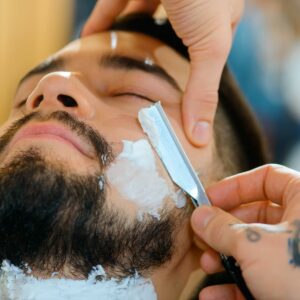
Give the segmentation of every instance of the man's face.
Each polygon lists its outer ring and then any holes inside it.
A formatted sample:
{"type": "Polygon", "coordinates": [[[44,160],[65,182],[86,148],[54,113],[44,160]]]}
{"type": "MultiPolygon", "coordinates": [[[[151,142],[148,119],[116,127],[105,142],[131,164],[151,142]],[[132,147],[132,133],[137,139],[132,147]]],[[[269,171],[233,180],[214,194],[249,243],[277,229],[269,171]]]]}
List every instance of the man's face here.
{"type": "MultiPolygon", "coordinates": [[[[73,42],[55,55],[45,63],[45,67],[40,74],[32,75],[23,81],[17,91],[12,112],[9,120],[2,128],[2,132],[15,120],[26,114],[36,111],[46,114],[60,110],[68,112],[100,132],[118,152],[122,140],[136,140],[145,137],[140,126],[137,121],[137,114],[140,109],[148,106],[157,101],[161,102],[173,125],[179,138],[196,169],[204,170],[211,157],[211,151],[206,151],[195,148],[187,140],[183,131],[181,119],[181,97],[187,81],[189,72],[189,63],[167,46],[153,39],[143,35],[123,32],[104,33],[73,42]],[[171,78],[166,78],[156,67],[162,67],[171,78]],[[120,55],[140,61],[139,62],[125,61],[120,55]]],[[[72,146],[50,138],[46,139],[31,138],[21,140],[9,150],[9,156],[29,145],[37,145],[56,157],[62,159],[79,172],[94,169],[95,161],[92,156],[84,155],[72,146]]],[[[7,154],[2,152],[1,159],[6,158],[7,154]]],[[[93,151],[87,147],[86,152],[93,151]]]]}
{"type": "MultiPolygon", "coordinates": [[[[103,194],[98,182],[116,157],[123,149],[123,140],[134,141],[146,138],[137,120],[139,110],[149,106],[157,101],[161,102],[173,126],[195,169],[208,176],[213,154],[212,145],[203,149],[197,149],[190,144],[184,135],[181,118],[181,97],[189,75],[189,63],[166,45],[144,35],[121,32],[107,32],[73,42],[48,60],[23,80],[17,91],[14,102],[14,106],[9,119],[1,128],[0,155],[0,166],[3,172],[18,166],[18,177],[24,176],[25,171],[33,177],[37,168],[40,177],[45,177],[40,183],[47,185],[47,179],[55,169],[57,174],[56,180],[61,179],[66,186],[76,185],[78,191],[62,192],[49,178],[48,182],[52,189],[64,197],[75,197],[81,192],[87,194],[83,200],[89,201],[89,190],[93,191],[95,199],[105,199],[106,207],[95,207],[95,210],[109,211],[113,206],[120,212],[110,215],[111,221],[120,219],[126,224],[126,215],[132,223],[138,209],[137,205],[123,198],[114,186],[108,184],[103,194]]],[[[154,218],[145,218],[149,225],[142,234],[155,226],[161,231],[165,230],[166,235],[172,233],[165,225],[176,227],[172,221],[176,216],[182,216],[181,211],[170,200],[168,209],[160,221],[162,225],[154,218]]],[[[191,244],[187,235],[188,219],[176,234],[177,238],[166,246],[167,250],[174,247],[177,260],[187,252],[191,244]],[[177,249],[178,236],[181,241],[181,248],[177,249]]],[[[170,250],[162,254],[162,261],[153,261],[144,268],[158,265],[170,259],[170,250]]],[[[156,157],[158,171],[168,184],[172,185],[161,163],[156,157]]],[[[99,215],[92,212],[88,215],[95,223],[99,215]]],[[[3,176],[5,185],[9,184],[11,176],[3,176]]],[[[127,230],[135,230],[139,227],[136,223],[127,230]]],[[[56,224],[68,226],[67,220],[56,224]]],[[[31,192],[26,196],[36,195],[31,192]]],[[[4,194],[5,186],[1,186],[4,194]]],[[[160,238],[166,241],[166,236],[160,238]]]]}

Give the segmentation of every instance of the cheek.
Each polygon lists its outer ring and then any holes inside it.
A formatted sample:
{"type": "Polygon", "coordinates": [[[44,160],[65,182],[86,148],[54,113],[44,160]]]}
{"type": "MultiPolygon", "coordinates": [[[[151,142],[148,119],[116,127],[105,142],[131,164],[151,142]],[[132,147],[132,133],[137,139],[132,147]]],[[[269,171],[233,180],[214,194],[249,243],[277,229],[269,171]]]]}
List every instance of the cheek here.
{"type": "Polygon", "coordinates": [[[106,200],[107,198],[106,205],[107,205],[109,209],[115,210],[116,208],[121,211],[122,211],[132,220],[137,218],[139,209],[135,203],[128,200],[122,195],[118,189],[111,184],[109,184],[106,189],[106,200]]]}
{"type": "Polygon", "coordinates": [[[130,117],[137,117],[139,110],[140,110],[147,107],[151,105],[151,102],[145,100],[138,97],[132,96],[128,95],[130,96],[120,96],[110,97],[106,99],[103,100],[107,106],[115,112],[113,113],[120,115],[130,117]]]}
{"type": "MultiPolygon", "coordinates": [[[[108,118],[103,119],[91,125],[92,127],[97,129],[99,133],[105,137],[109,143],[111,143],[113,147],[116,145],[122,145],[122,140],[129,140],[134,141],[140,139],[145,138],[142,130],[140,125],[135,117],[130,117],[119,114],[119,115],[112,116],[108,118]]],[[[118,150],[117,148],[113,150],[118,150]]]]}
{"type": "Polygon", "coordinates": [[[13,123],[13,122],[17,120],[17,118],[10,117],[9,120],[6,121],[0,128],[0,138],[3,134],[7,133],[6,132],[13,123]]]}
{"type": "Polygon", "coordinates": [[[107,181],[110,197],[107,198],[113,203],[120,204],[124,209],[135,213],[138,218],[145,214],[150,214],[159,220],[162,208],[167,208],[168,211],[176,205],[177,207],[180,195],[176,193],[176,189],[173,185],[158,158],[153,151],[150,145],[144,138],[135,142],[129,141],[124,141],[124,147],[122,152],[114,161],[105,172],[105,176],[107,181]]]}

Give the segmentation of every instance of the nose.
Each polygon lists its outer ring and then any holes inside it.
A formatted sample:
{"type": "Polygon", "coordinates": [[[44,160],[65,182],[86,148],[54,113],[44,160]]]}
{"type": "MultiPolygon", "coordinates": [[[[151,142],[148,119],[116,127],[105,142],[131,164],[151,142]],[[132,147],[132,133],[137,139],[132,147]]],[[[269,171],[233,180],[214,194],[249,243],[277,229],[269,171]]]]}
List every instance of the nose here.
{"type": "Polygon", "coordinates": [[[82,119],[90,119],[94,115],[94,111],[90,98],[89,92],[82,82],[77,77],[77,76],[69,72],[53,72],[53,73],[45,75],[38,83],[37,85],[28,97],[26,103],[26,111],[31,112],[37,110],[49,113],[60,110],[65,111],[73,115],[82,119]]]}

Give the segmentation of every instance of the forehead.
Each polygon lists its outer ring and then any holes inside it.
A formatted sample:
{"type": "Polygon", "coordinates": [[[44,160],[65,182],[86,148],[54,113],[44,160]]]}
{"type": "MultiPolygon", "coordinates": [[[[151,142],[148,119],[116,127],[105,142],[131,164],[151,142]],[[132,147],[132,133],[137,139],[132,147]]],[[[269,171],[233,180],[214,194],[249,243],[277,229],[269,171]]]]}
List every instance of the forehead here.
{"type": "Polygon", "coordinates": [[[117,31],[110,31],[101,33],[77,40],[72,42],[53,56],[58,58],[61,57],[65,58],[67,63],[77,64],[79,65],[83,63],[83,62],[99,60],[104,55],[109,54],[122,55],[144,60],[146,64],[157,64],[167,71],[177,82],[180,88],[184,91],[187,81],[190,67],[189,62],[170,47],[155,39],[142,34],[117,31]]]}

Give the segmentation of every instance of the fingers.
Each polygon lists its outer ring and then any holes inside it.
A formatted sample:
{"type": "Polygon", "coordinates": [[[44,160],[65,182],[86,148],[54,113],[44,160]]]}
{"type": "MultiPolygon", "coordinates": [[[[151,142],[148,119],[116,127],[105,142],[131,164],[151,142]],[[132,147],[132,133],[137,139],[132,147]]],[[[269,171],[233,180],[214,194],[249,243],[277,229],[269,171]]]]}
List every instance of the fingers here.
{"type": "MultiPolygon", "coordinates": [[[[287,221],[276,225],[256,224],[246,224],[239,222],[239,220],[218,208],[214,207],[203,206],[196,209],[193,213],[191,221],[194,232],[210,246],[218,252],[235,258],[240,266],[247,285],[255,294],[258,299],[264,299],[258,296],[268,286],[272,287],[275,278],[280,282],[285,279],[286,274],[284,270],[292,271],[293,277],[295,269],[291,269],[289,263],[294,263],[295,259],[299,254],[298,247],[294,247],[295,236],[298,244],[299,226],[294,222],[294,226],[298,227],[295,234],[291,228],[291,223],[287,221]],[[265,275],[263,271],[272,269],[273,278],[265,275]],[[290,258],[291,252],[293,256],[292,261],[290,258]],[[290,249],[293,244],[293,250],[290,249]]],[[[206,272],[214,272],[220,270],[221,266],[218,259],[212,250],[208,250],[201,256],[201,265],[206,272]]],[[[212,290],[204,292],[200,294],[200,299],[219,299],[220,294],[223,294],[224,299],[239,299],[240,295],[235,290],[229,289],[223,291],[219,290],[212,290]]],[[[279,292],[275,290],[275,295],[279,292]]],[[[283,298],[279,295],[278,299],[283,298]]]]}
{"type": "Polygon", "coordinates": [[[118,15],[123,11],[127,4],[129,0],[99,0],[96,4],[94,9],[91,15],[88,19],[82,31],[82,35],[83,37],[106,29],[110,27],[118,15]]]}
{"type": "Polygon", "coordinates": [[[145,0],[113,0],[115,1],[107,0],[99,0],[96,5],[91,15],[87,21],[84,27],[82,32],[82,36],[86,36],[109,28],[115,20],[121,13],[126,14],[138,12],[143,13],[153,14],[157,8],[160,2],[159,0],[151,0],[153,1],[145,0]]]}
{"type": "Polygon", "coordinates": [[[289,222],[282,222],[275,225],[271,225],[259,223],[247,224],[243,223],[238,219],[232,215],[216,207],[202,206],[194,210],[191,219],[191,225],[196,235],[201,239],[210,247],[216,251],[229,256],[233,256],[238,260],[242,258],[243,253],[237,250],[246,249],[250,250],[249,241],[252,243],[254,238],[260,240],[262,235],[266,233],[274,233],[279,234],[288,232],[287,225],[288,227],[289,222]]]}
{"type": "Polygon", "coordinates": [[[229,255],[236,256],[236,249],[237,237],[236,230],[233,229],[231,225],[236,223],[240,223],[240,221],[231,215],[215,207],[202,206],[198,208],[193,212],[191,220],[191,224],[194,231],[200,238],[212,248],[217,251],[226,255],[231,256],[229,255]]]}
{"type": "Polygon", "coordinates": [[[213,204],[227,210],[237,207],[243,204],[266,199],[280,205],[283,205],[290,201],[295,197],[299,198],[300,188],[300,174],[294,170],[278,165],[268,165],[225,179],[207,189],[207,192],[213,204]]]}
{"type": "Polygon", "coordinates": [[[233,215],[237,218],[246,223],[257,223],[276,224],[280,222],[284,213],[284,209],[280,206],[274,204],[268,201],[262,201],[244,205],[229,211],[229,213],[233,215]]]}
{"type": "Polygon", "coordinates": [[[202,40],[200,45],[194,45],[189,47],[189,51],[191,60],[191,71],[188,83],[183,98],[182,110],[184,127],[186,134],[190,141],[196,146],[204,146],[209,143],[212,136],[213,123],[218,102],[218,90],[222,72],[229,53],[232,37],[232,31],[229,23],[224,22],[224,26],[219,29],[214,33],[214,37],[210,36],[209,41],[202,40]]]}
{"type": "Polygon", "coordinates": [[[206,250],[201,256],[200,261],[200,265],[203,271],[208,274],[218,273],[224,269],[221,262],[220,256],[218,253],[211,249],[206,250]]]}
{"type": "Polygon", "coordinates": [[[201,24],[200,20],[204,20],[203,24],[197,27],[182,29],[182,32],[178,29],[179,36],[181,36],[185,44],[189,47],[189,51],[191,62],[191,72],[190,77],[183,99],[183,107],[182,107],[184,127],[186,134],[190,141],[196,146],[203,146],[207,145],[212,137],[212,126],[214,119],[218,101],[218,91],[222,72],[230,51],[233,33],[243,13],[244,0],[232,0],[227,2],[223,1],[213,3],[212,1],[204,3],[199,11],[206,9],[206,14],[203,13],[200,18],[194,20],[194,23],[201,24]],[[197,35],[190,34],[190,32],[198,32],[197,35]],[[198,31],[198,27],[203,30],[198,31]]]}
{"type": "MultiPolygon", "coordinates": [[[[208,144],[212,135],[212,125],[214,118],[218,101],[218,97],[217,86],[211,90],[201,90],[202,85],[203,83],[203,87],[207,85],[206,83],[199,80],[200,77],[203,77],[202,72],[205,72],[205,67],[203,67],[203,71],[192,71],[188,84],[187,89],[184,95],[182,108],[184,129],[187,136],[191,143],[197,146],[204,146],[208,144]]],[[[216,78],[216,82],[220,81],[216,78]]],[[[220,71],[222,68],[220,66],[220,71]]]]}
{"type": "Polygon", "coordinates": [[[210,286],[205,288],[200,292],[199,297],[200,300],[244,300],[244,298],[237,286],[235,285],[223,284],[225,285],[210,286]]]}
{"type": "MultiPolygon", "coordinates": [[[[238,219],[246,223],[256,223],[255,227],[258,223],[273,224],[277,224],[281,221],[283,213],[282,207],[273,205],[268,202],[258,202],[250,205],[243,206],[233,210],[229,213],[238,219]]],[[[194,240],[196,245],[204,252],[201,256],[200,263],[201,267],[206,273],[210,274],[220,272],[223,268],[220,258],[219,254],[212,249],[207,246],[196,234],[194,240]]]]}
{"type": "Polygon", "coordinates": [[[145,0],[130,0],[124,12],[123,13],[124,15],[138,12],[142,13],[146,13],[150,15],[153,15],[158,7],[158,6],[160,2],[159,0],[151,0],[153,1],[145,0]]]}

